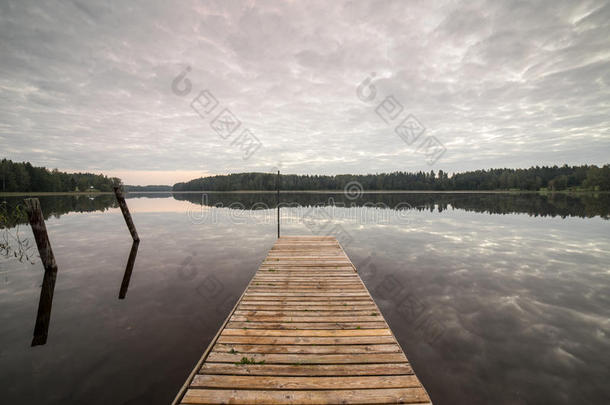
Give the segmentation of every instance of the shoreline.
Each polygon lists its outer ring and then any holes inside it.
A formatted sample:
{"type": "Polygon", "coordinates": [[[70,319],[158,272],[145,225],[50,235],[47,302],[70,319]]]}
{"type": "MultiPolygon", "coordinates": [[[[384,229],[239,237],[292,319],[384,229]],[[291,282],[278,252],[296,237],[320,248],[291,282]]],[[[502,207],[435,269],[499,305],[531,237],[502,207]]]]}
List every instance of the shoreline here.
{"type": "MultiPolygon", "coordinates": [[[[578,190],[573,190],[551,191],[545,190],[541,191],[523,190],[367,190],[369,191],[362,190],[361,194],[605,194],[610,193],[610,191],[578,190]]],[[[203,191],[125,191],[126,194],[198,194],[206,193],[215,194],[276,194],[277,190],[246,190],[224,191],[203,191]]],[[[103,195],[114,195],[114,192],[6,192],[0,192],[0,197],[16,197],[39,196],[87,196],[91,197],[103,195]]],[[[344,190],[281,190],[280,194],[344,194],[344,190]]]]}

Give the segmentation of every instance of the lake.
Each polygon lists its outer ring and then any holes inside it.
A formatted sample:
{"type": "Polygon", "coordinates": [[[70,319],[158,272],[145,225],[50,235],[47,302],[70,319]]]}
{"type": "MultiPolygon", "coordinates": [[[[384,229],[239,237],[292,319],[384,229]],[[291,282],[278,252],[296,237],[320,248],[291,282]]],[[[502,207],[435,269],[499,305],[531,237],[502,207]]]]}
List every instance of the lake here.
{"type": "MultiPolygon", "coordinates": [[[[435,404],[610,404],[610,198],[609,194],[427,193],[387,193],[354,195],[314,193],[286,193],[281,196],[282,235],[336,235],[362,277],[435,404]]],[[[45,404],[170,404],[277,237],[275,194],[258,193],[129,194],[126,199],[142,242],[135,248],[113,195],[39,197],[58,267],[48,332],[31,346],[44,270],[33,247],[34,263],[0,256],[0,403],[45,404]],[[130,254],[135,260],[133,268],[125,272],[130,254]]],[[[6,197],[3,201],[10,233],[32,241],[31,228],[15,213],[24,198],[6,197]]]]}

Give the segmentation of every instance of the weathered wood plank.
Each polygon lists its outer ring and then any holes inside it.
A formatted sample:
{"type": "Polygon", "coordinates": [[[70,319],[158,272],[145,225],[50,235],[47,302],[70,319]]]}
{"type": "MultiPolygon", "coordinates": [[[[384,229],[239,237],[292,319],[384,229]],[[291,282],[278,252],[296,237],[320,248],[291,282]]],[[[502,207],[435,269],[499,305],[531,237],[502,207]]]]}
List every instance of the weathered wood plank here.
{"type": "Polygon", "coordinates": [[[359,404],[385,404],[394,403],[411,404],[416,403],[420,404],[430,402],[424,388],[398,388],[396,389],[384,389],[309,391],[305,390],[299,391],[280,391],[246,390],[200,389],[189,389],[186,393],[182,402],[186,404],[216,404],[220,403],[268,405],[281,404],[308,404],[313,405],[354,403],[359,404]]]}
{"type": "Polygon", "coordinates": [[[226,328],[222,333],[222,335],[240,336],[326,336],[330,337],[349,336],[391,336],[391,332],[387,328],[379,329],[344,330],[273,330],[265,329],[261,330],[239,329],[234,329],[226,328]]]}
{"type": "Polygon", "coordinates": [[[325,311],[330,312],[336,312],[336,313],[348,311],[354,312],[355,311],[377,311],[377,307],[370,303],[365,303],[361,305],[301,305],[297,304],[291,305],[287,303],[275,303],[267,301],[256,303],[256,301],[250,301],[250,303],[242,303],[238,306],[240,311],[280,311],[321,312],[325,311]]]}
{"type": "Polygon", "coordinates": [[[236,329],[240,328],[245,329],[268,329],[285,330],[302,329],[306,330],[317,329],[342,329],[346,330],[359,329],[376,329],[386,327],[385,322],[360,322],[356,323],[352,322],[337,322],[333,323],[329,322],[287,322],[283,323],[277,322],[232,322],[227,323],[227,327],[236,329]]]}
{"type": "Polygon", "coordinates": [[[302,290],[306,290],[327,289],[334,288],[342,292],[362,292],[362,285],[352,282],[346,282],[338,283],[330,281],[322,281],[314,283],[305,281],[302,284],[294,281],[287,282],[280,279],[255,279],[249,290],[251,292],[257,290],[268,290],[273,292],[277,292],[277,290],[289,290],[293,289],[302,290]],[[357,291],[346,291],[349,290],[355,290],[357,291]]]}
{"type": "Polygon", "coordinates": [[[369,314],[360,316],[309,316],[303,315],[298,317],[277,315],[266,315],[260,314],[242,315],[234,314],[231,320],[234,321],[244,322],[248,321],[255,322],[373,322],[371,321],[384,322],[383,317],[381,317],[377,311],[373,315],[369,314]]]}
{"type": "Polygon", "coordinates": [[[377,363],[403,363],[407,361],[406,357],[401,353],[375,353],[371,354],[367,353],[355,354],[275,354],[253,353],[246,356],[240,353],[235,354],[212,351],[209,355],[207,361],[214,362],[239,363],[245,357],[257,363],[263,362],[266,364],[343,364],[352,363],[356,364],[377,363]]]}
{"type": "Polygon", "coordinates": [[[331,300],[323,299],[315,300],[317,299],[299,300],[298,298],[294,299],[291,297],[287,297],[291,299],[280,299],[271,297],[255,298],[248,299],[245,296],[240,305],[295,305],[306,306],[312,308],[323,306],[345,306],[365,306],[369,307],[374,305],[373,301],[369,299],[360,299],[356,300],[352,299],[340,300],[331,300]]]}
{"type": "Polygon", "coordinates": [[[276,336],[272,337],[266,336],[245,336],[221,335],[218,340],[218,344],[238,344],[242,343],[246,344],[277,345],[310,345],[314,346],[331,345],[355,345],[378,344],[397,344],[392,336],[377,336],[323,337],[288,337],[276,336]]]}
{"type": "Polygon", "coordinates": [[[318,275],[314,277],[314,275],[308,272],[307,274],[299,275],[291,274],[293,275],[271,272],[255,275],[253,280],[257,281],[262,280],[277,280],[277,282],[292,283],[297,283],[301,281],[308,284],[353,284],[361,286],[362,284],[358,276],[354,274],[349,274],[329,277],[329,273],[322,275],[318,275]]]}
{"type": "Polygon", "coordinates": [[[362,284],[352,281],[337,282],[331,281],[315,281],[317,282],[308,281],[298,282],[293,280],[287,281],[280,279],[274,279],[269,278],[265,279],[255,279],[251,289],[259,288],[268,289],[292,289],[296,288],[301,289],[331,288],[354,289],[362,290],[362,284]]]}
{"type": "Polygon", "coordinates": [[[330,304],[339,304],[356,302],[358,301],[368,303],[374,302],[369,297],[361,296],[347,296],[343,297],[323,296],[280,296],[274,295],[270,296],[260,295],[250,295],[246,294],[244,297],[245,302],[252,301],[262,301],[307,302],[312,302],[313,306],[315,303],[330,304]]]}
{"type": "Polygon", "coordinates": [[[367,345],[359,344],[329,345],[289,345],[267,344],[216,344],[213,351],[222,352],[232,352],[244,354],[253,353],[282,354],[302,354],[306,353],[313,354],[331,354],[376,353],[396,353],[401,351],[397,344],[371,344],[367,345]]]}
{"type": "Polygon", "coordinates": [[[310,286],[304,286],[294,285],[290,286],[284,285],[277,285],[266,283],[254,283],[251,288],[248,289],[248,293],[263,292],[273,293],[278,291],[295,293],[300,292],[324,292],[324,293],[336,291],[349,292],[357,292],[361,290],[362,286],[318,286],[314,285],[310,286]]]}
{"type": "Polygon", "coordinates": [[[267,292],[251,292],[250,290],[245,294],[249,297],[275,296],[290,297],[306,296],[309,297],[364,297],[370,299],[366,293],[360,292],[314,292],[288,292],[280,291],[265,293],[267,292]]]}
{"type": "Polygon", "coordinates": [[[414,375],[379,376],[337,377],[288,377],[266,376],[238,376],[216,375],[207,374],[209,375],[197,375],[190,387],[197,388],[220,388],[245,389],[290,390],[327,390],[350,389],[391,388],[412,388],[419,387],[420,383],[414,375]]]}
{"type": "MultiPolygon", "coordinates": [[[[300,311],[284,310],[246,310],[238,309],[233,315],[249,317],[262,316],[266,316],[303,317],[333,317],[332,320],[336,320],[335,316],[341,316],[346,315],[346,311],[333,311],[313,310],[309,309],[300,311]]],[[[362,315],[366,316],[373,315],[380,315],[376,310],[353,310],[348,313],[349,316],[358,316],[362,315]]],[[[298,320],[302,322],[302,319],[298,320]]]]}
{"type": "Polygon", "coordinates": [[[224,363],[205,362],[199,371],[202,374],[254,375],[297,376],[347,376],[370,375],[405,375],[414,374],[410,364],[406,363],[376,364],[350,364],[328,365],[288,365],[270,364],[260,365],[224,363]]]}

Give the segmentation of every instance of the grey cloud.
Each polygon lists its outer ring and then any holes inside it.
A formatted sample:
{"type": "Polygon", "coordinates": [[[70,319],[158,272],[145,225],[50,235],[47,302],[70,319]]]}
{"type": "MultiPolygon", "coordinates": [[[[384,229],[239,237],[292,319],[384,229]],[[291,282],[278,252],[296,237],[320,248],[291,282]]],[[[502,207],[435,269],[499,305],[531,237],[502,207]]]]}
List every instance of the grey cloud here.
{"type": "Polygon", "coordinates": [[[160,2],[61,2],[5,1],[0,6],[1,61],[0,66],[0,146],[8,158],[63,168],[107,170],[200,170],[212,173],[247,170],[264,170],[282,161],[287,170],[298,173],[375,172],[389,170],[431,170],[428,165],[374,114],[375,104],[362,103],[355,95],[356,85],[374,71],[379,98],[392,95],[449,149],[433,169],[451,171],[494,166],[521,166],[562,163],[606,163],[610,145],[609,92],[610,72],[610,6],[604,1],[547,1],[533,3],[480,1],[457,4],[453,2],[356,1],[328,2],[160,2]],[[263,141],[264,147],[247,162],[189,108],[192,97],[207,88],[263,141]],[[188,64],[194,91],[184,98],[171,92],[170,83],[188,64]]]}

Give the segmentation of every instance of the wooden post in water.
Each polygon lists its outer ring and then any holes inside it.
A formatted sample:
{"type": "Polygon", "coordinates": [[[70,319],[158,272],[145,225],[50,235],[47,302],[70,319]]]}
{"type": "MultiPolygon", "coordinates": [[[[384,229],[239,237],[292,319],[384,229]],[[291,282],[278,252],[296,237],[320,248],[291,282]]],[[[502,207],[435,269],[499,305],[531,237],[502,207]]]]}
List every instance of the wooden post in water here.
{"type": "Polygon", "coordinates": [[[276,185],[277,187],[277,234],[278,240],[280,237],[280,172],[278,169],[276,185]]]}
{"type": "Polygon", "coordinates": [[[114,191],[121,210],[128,228],[134,241],[138,241],[140,240],[128,208],[121,189],[120,186],[114,186],[114,191]]]}
{"type": "Polygon", "coordinates": [[[45,344],[47,339],[52,303],[57,272],[57,266],[48,236],[44,219],[39,200],[35,198],[25,200],[25,204],[29,222],[31,226],[44,269],[44,273],[34,333],[34,337],[32,341],[32,346],[41,345],[45,344]]]}

